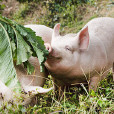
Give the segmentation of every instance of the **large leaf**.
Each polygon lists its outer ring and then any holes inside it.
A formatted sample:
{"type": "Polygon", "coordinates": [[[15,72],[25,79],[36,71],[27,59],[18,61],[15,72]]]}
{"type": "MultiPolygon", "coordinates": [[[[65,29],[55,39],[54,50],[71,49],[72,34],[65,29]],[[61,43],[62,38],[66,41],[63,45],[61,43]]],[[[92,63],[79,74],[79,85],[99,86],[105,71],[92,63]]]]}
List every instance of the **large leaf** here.
{"type": "Polygon", "coordinates": [[[10,43],[10,39],[8,35],[6,30],[5,29],[0,22],[0,80],[3,82],[9,87],[18,91],[20,90],[20,85],[18,81],[16,76],[16,72],[14,68],[13,62],[12,51],[10,43]]]}
{"type": "Polygon", "coordinates": [[[29,57],[34,56],[38,57],[41,68],[41,72],[43,69],[43,64],[46,59],[46,54],[47,56],[48,52],[45,48],[43,40],[39,37],[35,35],[35,32],[30,29],[16,23],[17,22],[12,21],[7,18],[0,16],[0,80],[6,84],[8,86],[12,88],[13,87],[19,87],[17,88],[18,92],[20,89],[20,85],[17,79],[16,72],[13,63],[13,61],[16,61],[17,64],[22,64],[22,63],[26,64],[27,68],[31,74],[31,71],[33,71],[33,66],[32,68],[30,64],[28,61],[29,57]]]}
{"type": "Polygon", "coordinates": [[[15,32],[17,40],[17,65],[22,63],[23,62],[27,61],[32,54],[32,52],[30,46],[26,43],[21,35],[17,32],[15,32]]]}

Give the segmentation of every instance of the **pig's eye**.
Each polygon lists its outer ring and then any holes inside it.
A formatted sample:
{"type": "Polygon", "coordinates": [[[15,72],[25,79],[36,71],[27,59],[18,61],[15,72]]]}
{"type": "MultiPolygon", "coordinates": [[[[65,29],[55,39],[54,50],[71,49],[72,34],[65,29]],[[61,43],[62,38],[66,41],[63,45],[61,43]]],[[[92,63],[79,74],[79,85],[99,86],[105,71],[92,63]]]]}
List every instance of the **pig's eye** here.
{"type": "Polygon", "coordinates": [[[65,46],[65,49],[69,51],[72,51],[70,47],[69,46],[65,46]]]}

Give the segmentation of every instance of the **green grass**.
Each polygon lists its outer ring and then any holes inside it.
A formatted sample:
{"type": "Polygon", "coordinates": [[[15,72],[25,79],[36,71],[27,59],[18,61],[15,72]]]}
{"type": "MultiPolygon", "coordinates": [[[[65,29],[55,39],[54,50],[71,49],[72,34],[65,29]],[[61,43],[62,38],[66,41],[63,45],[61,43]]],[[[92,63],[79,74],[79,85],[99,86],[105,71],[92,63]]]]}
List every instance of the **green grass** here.
{"type": "MultiPolygon", "coordinates": [[[[17,113],[21,114],[26,112],[28,113],[35,114],[33,113],[44,114],[50,113],[59,114],[99,114],[97,113],[103,114],[114,113],[114,84],[112,78],[112,74],[109,74],[107,78],[102,81],[99,85],[97,92],[92,91],[89,93],[84,85],[82,85],[79,87],[74,87],[70,89],[72,91],[68,92],[64,91],[64,96],[62,100],[58,101],[55,96],[56,96],[54,91],[52,91],[46,94],[39,94],[37,100],[38,98],[38,103],[34,106],[23,107],[22,105],[13,104],[9,105],[8,106],[6,102],[0,109],[0,112],[4,113],[2,114],[11,113],[17,113]]],[[[62,12],[61,11],[57,13],[52,15],[48,9],[49,8],[44,7],[42,8],[43,14],[39,15],[35,15],[41,11],[39,10],[40,11],[37,10],[35,14],[31,18],[28,13],[32,11],[32,13],[35,12],[35,7],[34,10],[29,6],[33,3],[27,4],[29,3],[24,3],[20,5],[20,9],[15,12],[15,14],[13,14],[11,18],[17,22],[21,24],[29,23],[30,22],[38,24],[43,24],[52,27],[57,23],[61,23],[61,32],[64,33],[72,33],[70,32],[76,33],[90,20],[97,17],[102,16],[96,11],[93,12],[90,10],[89,12],[89,8],[94,8],[97,7],[97,8],[101,7],[96,5],[96,0],[90,0],[90,3],[78,5],[75,10],[76,10],[76,18],[73,17],[74,11],[74,5],[71,5],[71,9],[69,3],[67,5],[67,11],[64,7],[60,7],[59,5],[54,6],[57,8],[61,8],[62,12]],[[86,15],[92,12],[93,14],[87,17],[86,17],[86,15]],[[84,17],[85,15],[86,19],[84,17]]],[[[47,80],[45,86],[44,84],[45,89],[53,86],[51,77],[49,75],[49,80],[47,80]]],[[[38,5],[40,6],[40,2],[38,5]]],[[[37,7],[37,5],[34,6],[37,7]]]]}
{"type": "MultiPolygon", "coordinates": [[[[79,87],[73,87],[72,89],[71,87],[69,92],[64,91],[62,100],[60,101],[56,99],[54,90],[46,94],[39,94],[37,98],[37,104],[33,106],[24,107],[21,105],[14,104],[10,105],[7,105],[7,103],[3,106],[0,108],[0,112],[5,113],[25,113],[25,112],[34,114],[35,113],[42,114],[52,113],[52,112],[57,114],[61,113],[59,114],[98,114],[98,113],[102,114],[106,114],[114,112],[114,92],[113,87],[112,74],[109,74],[109,76],[107,78],[100,82],[97,92],[94,92],[92,89],[89,93],[86,88],[83,84],[79,87]]],[[[52,81],[50,77],[49,77],[50,79],[46,81],[46,83],[44,87],[47,88],[52,86],[52,81]]]]}

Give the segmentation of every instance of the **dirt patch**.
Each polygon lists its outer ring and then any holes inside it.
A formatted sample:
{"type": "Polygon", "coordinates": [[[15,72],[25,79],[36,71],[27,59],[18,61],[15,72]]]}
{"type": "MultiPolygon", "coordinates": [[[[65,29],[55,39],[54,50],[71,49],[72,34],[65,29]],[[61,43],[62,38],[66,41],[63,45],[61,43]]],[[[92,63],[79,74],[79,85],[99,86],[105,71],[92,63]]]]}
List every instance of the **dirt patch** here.
{"type": "Polygon", "coordinates": [[[100,1],[98,2],[93,6],[88,6],[87,10],[88,8],[88,10],[86,14],[86,16],[85,14],[83,20],[89,20],[92,16],[93,18],[96,17],[114,17],[114,7],[113,3],[108,0],[104,1],[100,1]]]}
{"type": "Polygon", "coordinates": [[[19,2],[18,2],[15,0],[5,0],[1,2],[1,4],[5,4],[5,7],[3,11],[2,10],[2,15],[6,17],[10,17],[12,14],[16,12],[16,10],[20,9],[19,8],[19,4],[20,6],[19,2]]]}
{"type": "MultiPolygon", "coordinates": [[[[21,16],[18,16],[18,13],[20,11],[21,11],[23,3],[20,3],[16,0],[3,0],[3,2],[0,2],[1,4],[5,4],[6,6],[2,13],[2,15],[11,19],[12,19],[21,24],[31,24],[35,23],[40,24],[44,24],[45,19],[45,15],[47,15],[47,13],[48,9],[42,5],[43,3],[43,1],[36,3],[33,2],[29,3],[25,3],[26,5],[24,11],[21,12],[21,16]],[[15,15],[13,14],[17,14],[17,15],[15,15]],[[28,10],[27,8],[28,6],[28,10]]],[[[98,17],[105,16],[114,17],[114,6],[113,2],[110,1],[112,0],[98,0],[100,1],[96,0],[98,1],[96,2],[92,5],[87,4],[83,4],[83,6],[78,6],[78,7],[76,13],[78,14],[79,19],[78,23],[74,23],[72,27],[70,28],[66,26],[63,31],[64,34],[64,30],[66,33],[68,29],[68,32],[77,32],[77,30],[80,30],[85,24],[86,23],[93,18],[98,17]]]]}

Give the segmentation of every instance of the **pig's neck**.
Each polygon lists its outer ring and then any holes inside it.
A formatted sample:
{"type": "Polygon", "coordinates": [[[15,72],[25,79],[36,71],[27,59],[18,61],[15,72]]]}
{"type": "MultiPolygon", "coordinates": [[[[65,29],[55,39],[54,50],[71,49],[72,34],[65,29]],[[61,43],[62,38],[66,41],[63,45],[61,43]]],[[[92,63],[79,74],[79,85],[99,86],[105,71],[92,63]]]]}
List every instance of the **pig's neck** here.
{"type": "Polygon", "coordinates": [[[55,66],[52,68],[53,67],[49,68],[48,66],[48,69],[51,75],[56,78],[59,79],[66,79],[64,78],[69,79],[78,78],[78,79],[83,76],[80,75],[82,75],[82,71],[81,71],[79,66],[77,67],[76,68],[75,64],[72,66],[68,67],[64,65],[62,66],[58,64],[58,66],[55,66]]]}
{"type": "Polygon", "coordinates": [[[72,67],[68,68],[64,66],[60,66],[62,67],[55,65],[57,66],[55,66],[52,68],[53,67],[49,68],[48,69],[51,74],[51,75],[56,76],[68,75],[71,71],[72,69],[72,67]]]}

